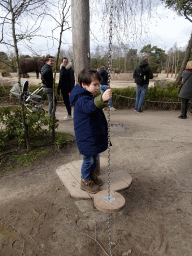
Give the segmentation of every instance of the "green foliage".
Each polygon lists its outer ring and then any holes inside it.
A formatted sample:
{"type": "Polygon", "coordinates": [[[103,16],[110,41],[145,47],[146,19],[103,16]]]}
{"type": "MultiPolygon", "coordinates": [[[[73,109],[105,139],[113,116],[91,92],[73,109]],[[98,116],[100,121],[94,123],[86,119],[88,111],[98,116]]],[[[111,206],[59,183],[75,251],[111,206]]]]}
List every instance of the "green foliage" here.
{"type": "Polygon", "coordinates": [[[35,141],[34,145],[41,145],[40,147],[32,147],[30,151],[28,151],[22,147],[17,147],[13,142],[8,144],[8,147],[6,147],[6,151],[0,152],[0,162],[1,166],[0,173],[0,179],[4,173],[10,171],[14,169],[14,167],[21,166],[30,166],[32,163],[41,161],[45,157],[43,156],[48,156],[52,154],[53,153],[54,145],[59,149],[68,142],[73,140],[73,136],[59,132],[56,132],[56,142],[53,146],[53,143],[46,145],[42,145],[42,141],[42,140],[47,141],[48,137],[47,136],[35,137],[34,140],[35,141]],[[46,147],[49,146],[48,148],[46,147]]]}
{"type": "Polygon", "coordinates": [[[129,50],[126,57],[126,70],[134,70],[138,64],[137,59],[138,61],[138,58],[137,49],[129,49],[129,50]]]}
{"type": "Polygon", "coordinates": [[[165,51],[160,48],[156,47],[158,46],[154,46],[152,47],[150,43],[142,48],[140,52],[145,54],[145,55],[149,57],[150,61],[150,66],[152,70],[153,73],[156,73],[161,72],[165,64],[167,55],[166,56],[165,51]]]}
{"type": "Polygon", "coordinates": [[[6,53],[1,51],[0,54],[0,59],[4,60],[8,60],[8,57],[6,53]]]}
{"type": "MultiPolygon", "coordinates": [[[[7,107],[0,110],[0,121],[2,125],[1,127],[0,134],[1,135],[0,140],[1,144],[0,145],[0,151],[4,149],[8,140],[14,139],[18,144],[19,145],[25,142],[25,134],[22,116],[21,113],[21,108],[18,108],[14,109],[10,107],[7,107]]],[[[27,112],[24,113],[25,121],[28,127],[28,133],[29,139],[30,139],[34,140],[35,138],[43,136],[47,136],[50,132],[52,128],[52,121],[48,116],[48,114],[44,111],[35,111],[31,113],[27,112]],[[47,127],[46,129],[44,128],[47,127]]],[[[58,126],[58,124],[55,124],[56,129],[58,126]]]]}
{"type": "Polygon", "coordinates": [[[180,15],[185,16],[191,23],[192,21],[192,8],[191,1],[187,0],[163,0],[168,8],[171,8],[175,10],[180,15]]]}
{"type": "Polygon", "coordinates": [[[19,155],[21,154],[17,154],[13,156],[12,156],[11,160],[17,163],[19,163],[20,166],[30,166],[33,162],[40,161],[39,157],[43,155],[48,155],[50,153],[49,150],[46,150],[42,148],[39,149],[41,150],[34,150],[29,152],[25,152],[25,154],[19,155]]]}
{"type": "Polygon", "coordinates": [[[68,142],[72,140],[72,138],[69,134],[65,134],[60,132],[57,132],[56,137],[54,143],[58,149],[59,149],[63,146],[68,142]]]}
{"type": "MultiPolygon", "coordinates": [[[[145,109],[180,109],[181,104],[180,103],[180,99],[178,98],[178,94],[179,88],[175,88],[173,83],[170,83],[166,85],[167,88],[162,89],[157,86],[149,88],[145,97],[145,100],[142,107],[145,109]]],[[[130,108],[134,107],[136,95],[136,87],[132,88],[128,87],[129,88],[119,89],[111,89],[114,93],[113,101],[114,107],[119,108],[130,108]]]]}

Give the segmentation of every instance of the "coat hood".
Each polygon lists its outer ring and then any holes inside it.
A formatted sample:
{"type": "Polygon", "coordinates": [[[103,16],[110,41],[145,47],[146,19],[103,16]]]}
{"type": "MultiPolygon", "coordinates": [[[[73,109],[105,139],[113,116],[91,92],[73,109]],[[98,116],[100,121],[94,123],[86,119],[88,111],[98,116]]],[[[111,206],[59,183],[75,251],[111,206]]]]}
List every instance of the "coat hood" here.
{"type": "Polygon", "coordinates": [[[79,97],[83,95],[89,94],[90,93],[78,84],[73,88],[73,89],[70,94],[70,95],[69,99],[71,104],[74,105],[75,105],[76,102],[79,97]]]}
{"type": "MultiPolygon", "coordinates": [[[[69,70],[68,69],[72,67],[72,63],[70,61],[65,68],[65,69],[69,70]]],[[[60,67],[60,71],[62,69],[63,65],[63,63],[61,63],[60,67]]]]}
{"type": "Polygon", "coordinates": [[[140,62],[139,66],[143,68],[149,66],[148,62],[145,60],[144,60],[140,62]]]}

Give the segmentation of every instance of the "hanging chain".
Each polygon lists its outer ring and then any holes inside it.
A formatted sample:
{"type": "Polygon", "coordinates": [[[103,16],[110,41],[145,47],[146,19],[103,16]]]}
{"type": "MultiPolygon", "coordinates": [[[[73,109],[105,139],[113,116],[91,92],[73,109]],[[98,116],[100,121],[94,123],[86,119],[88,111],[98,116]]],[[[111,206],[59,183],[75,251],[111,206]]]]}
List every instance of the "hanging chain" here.
{"type": "MultiPolygon", "coordinates": [[[[113,0],[111,0],[110,11],[110,15],[109,32],[109,44],[108,61],[108,89],[110,88],[111,72],[112,53],[112,25],[113,7],[113,0]]],[[[108,201],[110,197],[110,143],[111,145],[110,136],[110,103],[108,100],[108,113],[107,117],[108,127],[108,201]]]]}
{"type": "MultiPolygon", "coordinates": [[[[108,62],[108,89],[110,88],[111,72],[112,54],[112,26],[113,8],[113,0],[111,0],[110,7],[110,14],[109,31],[109,45],[108,62]]],[[[108,100],[108,113],[107,117],[108,127],[108,200],[110,200],[110,147],[111,143],[110,136],[110,103],[108,100]]],[[[112,256],[112,247],[111,238],[110,221],[110,213],[108,213],[108,234],[109,248],[110,256],[112,256]]]]}

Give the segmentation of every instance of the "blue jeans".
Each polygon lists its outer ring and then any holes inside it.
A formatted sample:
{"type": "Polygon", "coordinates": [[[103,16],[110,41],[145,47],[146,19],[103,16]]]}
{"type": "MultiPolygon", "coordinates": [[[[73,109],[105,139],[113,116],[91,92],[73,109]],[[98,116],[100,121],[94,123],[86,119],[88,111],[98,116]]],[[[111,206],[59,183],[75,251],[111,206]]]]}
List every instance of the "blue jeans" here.
{"type": "MultiPolygon", "coordinates": [[[[52,117],[53,105],[53,90],[52,88],[48,88],[44,87],[43,90],[45,94],[46,92],[49,104],[48,109],[50,119],[52,117]]],[[[57,101],[56,96],[55,99],[55,110],[56,112],[57,101]]]]}
{"type": "Polygon", "coordinates": [[[137,110],[141,110],[142,105],[147,91],[148,89],[148,84],[144,84],[146,85],[137,85],[136,90],[136,98],[135,107],[137,110]]]}
{"type": "MultiPolygon", "coordinates": [[[[102,95],[108,88],[108,85],[100,85],[100,90],[102,95]]],[[[109,101],[110,105],[111,108],[112,106],[112,97],[109,101]]]]}
{"type": "Polygon", "coordinates": [[[97,162],[99,158],[99,154],[95,154],[97,155],[91,155],[85,156],[84,154],[83,159],[83,161],[81,169],[81,178],[87,181],[91,180],[90,179],[90,174],[93,173],[97,165],[97,162]]]}

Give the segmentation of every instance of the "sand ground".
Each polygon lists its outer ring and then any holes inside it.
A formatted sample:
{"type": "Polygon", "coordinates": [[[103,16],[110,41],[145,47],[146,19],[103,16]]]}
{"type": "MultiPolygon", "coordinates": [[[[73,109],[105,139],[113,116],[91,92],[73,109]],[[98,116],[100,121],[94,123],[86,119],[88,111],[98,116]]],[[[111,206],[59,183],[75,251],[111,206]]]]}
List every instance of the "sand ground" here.
{"type": "MultiPolygon", "coordinates": [[[[111,139],[112,143],[111,152],[111,164],[112,168],[124,169],[133,177],[132,185],[124,191],[119,192],[124,196],[126,203],[122,211],[111,215],[111,223],[112,251],[114,256],[191,256],[192,246],[192,174],[191,170],[192,162],[192,141],[191,116],[184,120],[177,119],[181,111],[161,111],[147,110],[139,114],[131,109],[111,111],[111,139]]],[[[0,256],[69,256],[100,256],[109,255],[107,215],[94,209],[92,200],[76,200],[70,197],[68,192],[55,172],[58,167],[65,164],[82,158],[74,141],[61,150],[53,150],[51,155],[27,167],[21,167],[5,174],[0,180],[0,256]]],[[[60,121],[58,130],[74,136],[73,121],[64,121],[63,118],[67,113],[64,106],[59,106],[57,110],[57,117],[60,121]]],[[[107,151],[100,155],[107,159],[107,151]]]]}

